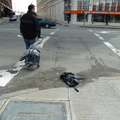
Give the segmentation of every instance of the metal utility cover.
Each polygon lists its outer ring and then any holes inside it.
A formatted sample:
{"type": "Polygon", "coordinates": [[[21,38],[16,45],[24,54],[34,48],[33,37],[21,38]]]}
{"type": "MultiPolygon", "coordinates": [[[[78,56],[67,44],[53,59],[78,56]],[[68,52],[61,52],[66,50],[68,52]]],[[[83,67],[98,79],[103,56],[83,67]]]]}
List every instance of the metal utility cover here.
{"type": "Polygon", "coordinates": [[[7,106],[3,112],[0,117],[0,120],[67,120],[66,114],[66,110],[65,105],[64,103],[58,103],[42,102],[34,102],[18,101],[11,101],[7,106]]]}

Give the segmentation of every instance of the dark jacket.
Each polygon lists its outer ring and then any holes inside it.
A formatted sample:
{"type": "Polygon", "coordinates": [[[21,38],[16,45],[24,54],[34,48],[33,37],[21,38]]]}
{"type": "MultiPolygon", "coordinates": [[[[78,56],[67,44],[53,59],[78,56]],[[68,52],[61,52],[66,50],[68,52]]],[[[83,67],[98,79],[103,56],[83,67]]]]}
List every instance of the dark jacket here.
{"type": "Polygon", "coordinates": [[[24,35],[22,36],[26,39],[33,39],[37,37],[39,37],[40,39],[41,35],[41,30],[40,25],[37,19],[36,14],[30,11],[28,11],[25,15],[24,14],[20,20],[20,32],[24,35]]]}

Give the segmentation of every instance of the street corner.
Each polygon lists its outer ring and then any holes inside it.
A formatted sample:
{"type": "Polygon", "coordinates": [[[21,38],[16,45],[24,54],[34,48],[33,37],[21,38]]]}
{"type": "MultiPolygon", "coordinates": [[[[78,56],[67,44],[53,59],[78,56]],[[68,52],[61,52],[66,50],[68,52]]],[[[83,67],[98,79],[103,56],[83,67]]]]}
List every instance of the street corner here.
{"type": "Polygon", "coordinates": [[[2,110],[1,115],[1,117],[0,115],[1,120],[7,117],[7,118],[11,120],[12,119],[16,117],[18,117],[18,113],[19,114],[19,118],[27,119],[28,117],[31,118],[39,119],[48,118],[48,116],[50,120],[58,119],[56,117],[60,116],[59,117],[60,120],[62,119],[69,120],[73,120],[71,119],[70,108],[68,98],[68,89],[66,88],[53,88],[55,89],[40,90],[36,91],[32,91],[28,93],[27,93],[28,91],[25,93],[22,92],[20,96],[20,91],[19,91],[18,95],[16,91],[16,95],[9,97],[9,103],[8,101],[2,110]],[[12,106],[12,108],[15,108],[11,114],[11,107],[9,106],[12,106]],[[24,108],[24,112],[23,110],[24,108]],[[30,109],[31,108],[33,109],[30,109]]]}
{"type": "Polygon", "coordinates": [[[38,69],[35,71],[31,72],[31,70],[27,70],[28,71],[26,72],[24,71],[27,71],[23,69],[21,69],[20,73],[16,76],[8,83],[7,84],[5,87],[1,88],[1,94],[3,93],[5,94],[7,90],[7,93],[15,92],[16,91],[35,88],[39,88],[41,90],[52,88],[67,87],[60,78],[60,76],[65,70],[65,68],[61,67],[54,67],[56,68],[51,68],[46,70],[38,69]],[[26,75],[27,73],[27,77],[26,75]]]}
{"type": "Polygon", "coordinates": [[[103,79],[102,77],[98,79],[94,79],[94,82],[93,82],[86,84],[84,87],[76,88],[80,91],[78,92],[74,92],[74,91],[71,87],[69,90],[69,95],[71,110],[73,119],[80,120],[90,120],[97,119],[95,120],[104,119],[108,120],[110,119],[112,120],[117,119],[115,120],[119,119],[120,111],[120,93],[119,89],[120,83],[118,78],[104,77],[103,79]]]}

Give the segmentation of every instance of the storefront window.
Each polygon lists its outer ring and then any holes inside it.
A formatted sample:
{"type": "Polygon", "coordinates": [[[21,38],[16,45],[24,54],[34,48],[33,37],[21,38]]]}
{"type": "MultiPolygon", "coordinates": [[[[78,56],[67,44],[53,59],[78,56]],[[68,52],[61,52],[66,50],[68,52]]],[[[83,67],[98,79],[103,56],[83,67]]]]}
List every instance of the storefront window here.
{"type": "Polygon", "coordinates": [[[105,16],[105,15],[93,14],[92,16],[92,20],[93,24],[95,22],[104,22],[105,16]]]}
{"type": "Polygon", "coordinates": [[[83,21],[87,22],[88,20],[88,15],[86,14],[87,15],[83,14],[77,14],[77,22],[85,22],[83,21]]]}
{"type": "Polygon", "coordinates": [[[112,23],[119,23],[120,21],[120,15],[103,15],[97,14],[93,14],[92,17],[92,23],[97,22],[105,22],[106,21],[106,17],[110,16],[109,17],[109,22],[112,23]]]}
{"type": "Polygon", "coordinates": [[[69,21],[70,23],[71,19],[71,14],[65,14],[64,16],[64,20],[67,21],[69,21]]]}
{"type": "Polygon", "coordinates": [[[120,15],[115,15],[115,23],[120,23],[120,15]]]}

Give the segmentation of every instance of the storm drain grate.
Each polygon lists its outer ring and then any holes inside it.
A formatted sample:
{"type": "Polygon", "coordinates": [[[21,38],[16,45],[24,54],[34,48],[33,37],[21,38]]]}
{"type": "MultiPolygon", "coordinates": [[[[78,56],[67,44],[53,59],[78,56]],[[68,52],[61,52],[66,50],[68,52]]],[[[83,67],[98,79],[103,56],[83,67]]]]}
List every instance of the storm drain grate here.
{"type": "Polygon", "coordinates": [[[58,103],[42,102],[35,102],[19,101],[13,101],[9,102],[2,114],[1,113],[0,120],[67,120],[66,113],[66,108],[64,103],[58,103]]]}

